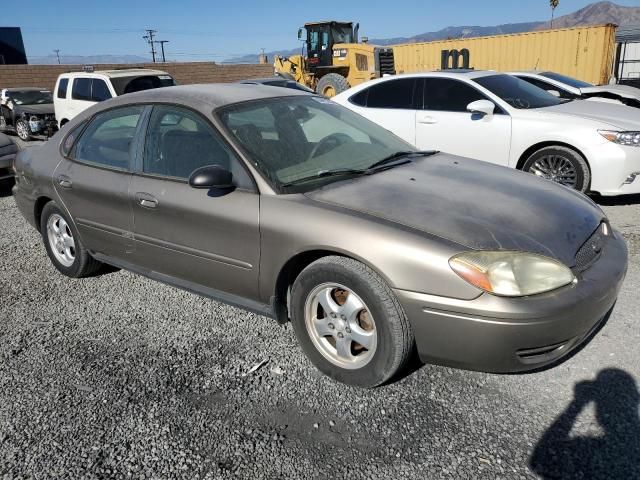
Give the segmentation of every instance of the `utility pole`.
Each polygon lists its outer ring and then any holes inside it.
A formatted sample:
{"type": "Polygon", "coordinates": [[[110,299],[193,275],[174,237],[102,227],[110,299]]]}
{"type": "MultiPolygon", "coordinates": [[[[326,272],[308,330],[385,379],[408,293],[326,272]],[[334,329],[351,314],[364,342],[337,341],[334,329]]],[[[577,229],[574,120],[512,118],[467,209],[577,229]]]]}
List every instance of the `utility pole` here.
{"type": "Polygon", "coordinates": [[[156,63],[156,58],[155,45],[154,36],[156,32],[158,31],[150,29],[146,29],[147,35],[145,35],[141,38],[145,39],[150,46],[151,47],[151,51],[153,62],[154,63],[156,63]]]}
{"type": "Polygon", "coordinates": [[[553,25],[555,9],[557,8],[559,4],[559,0],[550,0],[550,5],[552,12],[551,19],[550,28],[553,29],[553,25]]]}
{"type": "Polygon", "coordinates": [[[58,65],[59,64],[61,63],[59,54],[60,50],[58,49],[57,49],[52,50],[56,53],[57,61],[58,65]]]}
{"type": "Polygon", "coordinates": [[[155,41],[155,43],[159,43],[161,47],[162,61],[164,63],[166,63],[165,56],[164,44],[167,43],[169,43],[169,41],[165,40],[161,40],[159,41],[155,41]]]}

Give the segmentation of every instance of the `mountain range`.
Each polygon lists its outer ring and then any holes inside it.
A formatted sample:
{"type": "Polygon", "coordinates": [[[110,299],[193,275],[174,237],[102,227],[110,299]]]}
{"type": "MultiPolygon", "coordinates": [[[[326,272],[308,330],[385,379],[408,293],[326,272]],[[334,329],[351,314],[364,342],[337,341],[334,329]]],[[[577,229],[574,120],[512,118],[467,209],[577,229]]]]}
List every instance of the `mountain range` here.
{"type": "MultiPolygon", "coordinates": [[[[450,26],[435,32],[429,32],[407,37],[401,37],[385,39],[370,39],[369,43],[379,45],[388,45],[404,43],[411,43],[471,37],[477,37],[526,32],[550,28],[550,21],[536,21],[532,22],[505,24],[494,26],[450,26]]],[[[587,6],[573,13],[556,18],[553,23],[553,28],[565,28],[579,26],[612,23],[619,25],[640,25],[640,7],[624,7],[608,1],[601,1],[587,6]]],[[[256,63],[258,59],[257,55],[253,54],[228,59],[225,63],[256,63]]],[[[267,52],[267,56],[272,59],[274,55],[288,56],[300,53],[300,47],[293,49],[287,49],[267,52]]]]}

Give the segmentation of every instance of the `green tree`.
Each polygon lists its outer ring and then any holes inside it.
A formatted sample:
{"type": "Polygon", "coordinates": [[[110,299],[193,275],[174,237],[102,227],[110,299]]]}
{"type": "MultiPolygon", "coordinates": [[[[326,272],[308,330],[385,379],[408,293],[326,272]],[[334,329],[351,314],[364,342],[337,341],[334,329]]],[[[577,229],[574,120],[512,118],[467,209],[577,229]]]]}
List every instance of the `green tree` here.
{"type": "Polygon", "coordinates": [[[551,22],[550,27],[553,28],[554,15],[555,11],[559,4],[559,0],[550,0],[550,6],[552,11],[551,16],[551,22]]]}

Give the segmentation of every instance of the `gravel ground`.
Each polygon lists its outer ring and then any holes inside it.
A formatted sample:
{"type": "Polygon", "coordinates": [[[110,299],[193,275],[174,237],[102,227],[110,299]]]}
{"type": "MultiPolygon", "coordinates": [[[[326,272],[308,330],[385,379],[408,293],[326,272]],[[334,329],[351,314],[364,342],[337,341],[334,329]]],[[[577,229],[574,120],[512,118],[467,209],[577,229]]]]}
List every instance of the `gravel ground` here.
{"type": "Polygon", "coordinates": [[[629,274],[612,317],[591,343],[567,361],[551,370],[525,375],[491,375],[425,365],[394,384],[368,392],[338,384],[318,374],[299,349],[290,326],[186,293],[123,271],[78,281],[61,276],[48,261],[39,235],[22,219],[10,195],[0,199],[0,414],[0,478],[306,478],[461,478],[640,478],[640,438],[639,401],[640,359],[637,291],[640,281],[640,198],[602,202],[613,223],[627,237],[631,253],[629,274]],[[251,374],[252,366],[264,361],[268,362],[251,374]]]}

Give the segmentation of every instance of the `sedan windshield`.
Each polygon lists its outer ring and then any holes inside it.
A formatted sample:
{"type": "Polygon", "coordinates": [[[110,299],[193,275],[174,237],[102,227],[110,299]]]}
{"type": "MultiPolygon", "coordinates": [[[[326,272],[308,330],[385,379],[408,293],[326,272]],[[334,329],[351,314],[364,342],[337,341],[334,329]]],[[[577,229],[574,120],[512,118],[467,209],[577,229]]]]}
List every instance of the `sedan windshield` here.
{"type": "Polygon", "coordinates": [[[43,91],[35,90],[25,90],[23,91],[11,91],[9,94],[10,97],[16,105],[32,105],[49,104],[53,103],[52,92],[44,90],[43,91]]]}
{"type": "Polygon", "coordinates": [[[564,102],[548,92],[525,81],[513,76],[500,74],[498,75],[487,76],[473,79],[474,82],[480,85],[499,97],[513,107],[519,109],[530,109],[541,108],[558,105],[564,102]]]}
{"type": "Polygon", "coordinates": [[[550,79],[558,81],[575,88],[584,88],[593,87],[593,85],[579,80],[556,73],[552,72],[542,72],[541,75],[550,79]]]}
{"type": "Polygon", "coordinates": [[[302,182],[309,187],[339,179],[341,175],[351,175],[361,173],[384,160],[398,158],[404,154],[410,156],[416,149],[391,133],[357,114],[329,100],[316,96],[293,96],[246,102],[227,107],[218,112],[223,124],[252,158],[256,167],[278,187],[302,182]]]}

